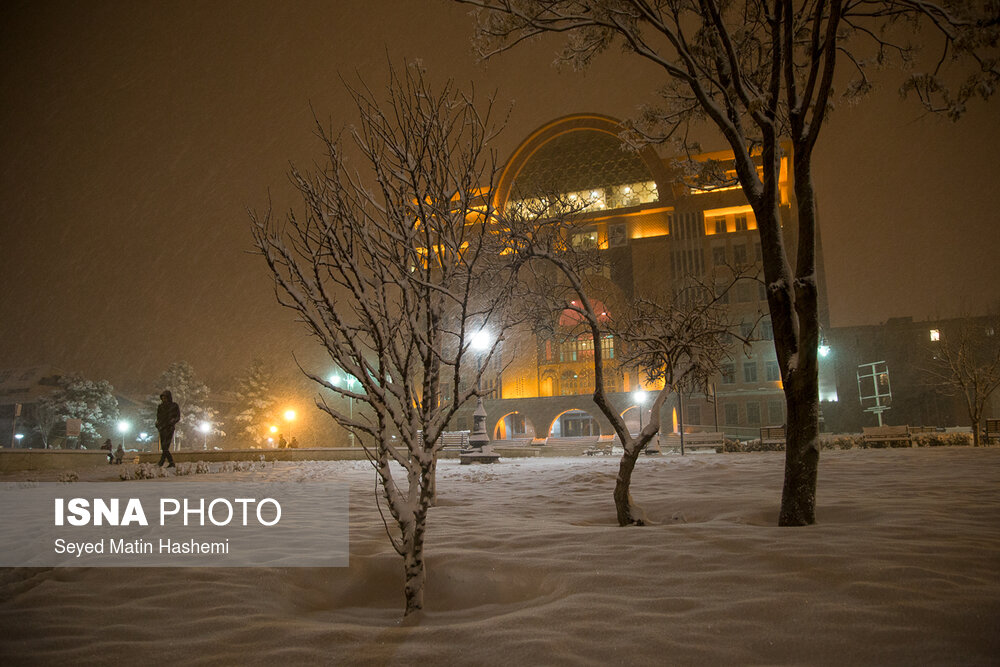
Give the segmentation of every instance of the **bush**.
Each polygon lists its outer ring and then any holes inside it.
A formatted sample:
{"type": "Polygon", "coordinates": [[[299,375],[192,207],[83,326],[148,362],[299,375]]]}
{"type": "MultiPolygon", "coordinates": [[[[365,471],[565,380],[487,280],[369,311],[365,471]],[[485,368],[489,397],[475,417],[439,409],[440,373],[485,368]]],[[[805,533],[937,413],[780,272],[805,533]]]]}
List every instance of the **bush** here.
{"type": "MultiPolygon", "coordinates": [[[[820,445],[822,450],[876,449],[888,448],[905,448],[909,446],[905,441],[881,442],[866,442],[861,434],[843,434],[834,436],[820,435],[820,445]]],[[[916,434],[912,438],[913,447],[963,447],[972,445],[972,433],[939,433],[916,434]]],[[[726,439],[723,451],[729,453],[772,451],[784,451],[784,445],[776,443],[762,444],[759,439],[744,441],[726,439]]]]}

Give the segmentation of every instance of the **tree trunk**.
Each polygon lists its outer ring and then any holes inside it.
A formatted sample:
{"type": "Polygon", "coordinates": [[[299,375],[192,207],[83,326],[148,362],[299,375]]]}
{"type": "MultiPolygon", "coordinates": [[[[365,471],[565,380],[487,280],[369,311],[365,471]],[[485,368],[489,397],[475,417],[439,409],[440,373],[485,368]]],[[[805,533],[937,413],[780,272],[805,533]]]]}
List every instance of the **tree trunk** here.
{"type": "Polygon", "coordinates": [[[815,522],[815,501],[819,459],[818,394],[818,382],[815,374],[798,372],[793,374],[785,388],[787,416],[786,431],[786,447],[784,480],[779,521],[779,526],[799,526],[810,525],[815,522]]]}
{"type": "Polygon", "coordinates": [[[422,611],[424,603],[424,586],[426,579],[426,573],[423,552],[424,530],[424,523],[425,511],[418,510],[414,519],[413,528],[413,535],[405,541],[404,568],[405,581],[404,585],[405,603],[404,618],[416,612],[422,611]]]}
{"type": "Polygon", "coordinates": [[[620,526],[637,525],[645,525],[645,518],[640,508],[632,503],[629,489],[632,473],[638,457],[640,448],[636,447],[631,453],[627,448],[621,459],[614,493],[614,497],[618,522],[620,526]]]}
{"type": "Polygon", "coordinates": [[[973,418],[971,421],[973,441],[973,446],[977,447],[981,446],[980,433],[980,420],[973,418]]]}
{"type": "Polygon", "coordinates": [[[809,151],[796,148],[794,168],[794,188],[798,204],[798,223],[797,254],[793,294],[794,314],[786,313],[795,335],[776,337],[776,350],[780,359],[784,358],[787,365],[783,378],[787,412],[785,472],[779,521],[779,526],[801,526],[815,524],[815,507],[819,454],[819,431],[818,352],[819,334],[817,270],[815,249],[816,210],[809,151]]]}

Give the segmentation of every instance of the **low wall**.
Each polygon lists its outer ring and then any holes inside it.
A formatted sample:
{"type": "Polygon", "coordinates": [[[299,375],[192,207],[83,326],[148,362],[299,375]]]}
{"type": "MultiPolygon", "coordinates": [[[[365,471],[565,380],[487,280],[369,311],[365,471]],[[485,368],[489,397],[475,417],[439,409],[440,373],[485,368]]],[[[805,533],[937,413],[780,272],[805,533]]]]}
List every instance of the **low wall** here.
{"type": "MultiPolygon", "coordinates": [[[[175,462],[264,461],[367,460],[364,449],[356,448],[308,448],[286,449],[200,450],[171,452],[175,462]]],[[[0,473],[33,470],[78,470],[90,467],[108,465],[106,451],[96,450],[0,449],[0,473]]],[[[160,458],[160,452],[126,452],[123,461],[132,464],[138,456],[139,463],[157,463],[160,458]]],[[[506,458],[536,456],[536,452],[529,449],[505,448],[497,453],[506,458]]],[[[457,459],[461,453],[457,451],[441,451],[439,459],[457,459]]]]}
{"type": "Polygon", "coordinates": [[[76,470],[101,465],[107,465],[107,452],[102,450],[49,450],[27,449],[1,449],[0,454],[0,472],[10,472],[26,470],[76,470]]]}
{"type": "MultiPolygon", "coordinates": [[[[310,448],[306,449],[264,450],[203,450],[172,452],[175,462],[186,462],[257,461],[262,459],[268,461],[349,460],[366,460],[364,452],[361,448],[310,448]]],[[[108,465],[106,450],[52,450],[30,449],[1,449],[0,454],[0,472],[9,472],[29,470],[76,470],[96,466],[108,465]]],[[[160,452],[126,452],[123,461],[127,463],[135,462],[136,456],[141,463],[157,463],[160,458],[160,452]]]]}

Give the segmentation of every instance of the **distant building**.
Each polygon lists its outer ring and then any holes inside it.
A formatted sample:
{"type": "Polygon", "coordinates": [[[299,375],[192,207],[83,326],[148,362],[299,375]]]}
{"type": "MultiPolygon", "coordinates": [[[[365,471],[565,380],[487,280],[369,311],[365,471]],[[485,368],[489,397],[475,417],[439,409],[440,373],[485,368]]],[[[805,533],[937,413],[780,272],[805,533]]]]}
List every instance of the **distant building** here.
{"type": "MultiPolygon", "coordinates": [[[[891,392],[890,408],[883,413],[883,423],[894,425],[949,427],[969,426],[968,412],[964,400],[943,390],[928,372],[935,364],[935,355],[942,345],[953,341],[964,330],[974,335],[980,345],[997,347],[1000,343],[997,315],[914,321],[912,317],[891,318],[883,324],[834,328],[829,332],[830,362],[834,367],[840,400],[834,408],[826,410],[827,423],[833,430],[855,432],[878,423],[873,412],[865,412],[872,402],[861,405],[858,381],[858,367],[877,362],[885,362],[886,376],[884,384],[891,392]]],[[[986,417],[1000,417],[1000,391],[996,391],[986,409],[986,417]]]]}
{"type": "MultiPolygon", "coordinates": [[[[676,160],[660,158],[651,147],[638,153],[622,149],[620,122],[606,116],[585,114],[561,118],[542,126],[524,140],[505,165],[497,190],[497,206],[557,192],[565,201],[586,200],[590,206],[579,218],[579,232],[570,240],[574,244],[592,244],[607,253],[606,293],[592,296],[612,304],[617,295],[631,296],[680,284],[688,275],[713,282],[716,266],[761,265],[761,250],[754,214],[736,180],[731,151],[696,156],[696,160],[715,160],[729,183],[697,186],[683,180],[676,160]]],[[[505,333],[505,350],[491,377],[488,428],[492,438],[501,440],[613,435],[611,426],[592,402],[594,344],[600,344],[607,360],[612,402],[635,431],[640,417],[631,392],[644,387],[640,377],[619,371],[614,362],[618,341],[610,337],[595,343],[589,335],[570,335],[570,323],[558,319],[547,336],[505,333]]],[[[784,401],[763,283],[746,279],[736,284],[728,305],[747,330],[764,314],[749,357],[736,345],[724,373],[715,380],[716,401],[702,395],[685,396],[681,407],[674,395],[661,414],[664,431],[676,430],[682,418],[686,430],[721,430],[734,437],[756,437],[761,425],[781,425],[785,422],[784,401]]],[[[789,181],[789,156],[781,161],[780,209],[790,256],[794,257],[796,207],[789,181]]],[[[820,391],[824,400],[837,400],[832,368],[821,362],[820,391]]],[[[821,251],[819,263],[821,325],[828,327],[821,251]]],[[[451,425],[460,431],[471,427],[471,407],[462,410],[451,425]]]]}
{"type": "Polygon", "coordinates": [[[23,435],[19,446],[27,447],[34,442],[36,436],[32,431],[25,429],[17,429],[17,425],[26,424],[31,410],[40,398],[48,395],[58,387],[59,377],[63,374],[61,370],[50,366],[34,366],[14,369],[0,369],[0,447],[11,447],[18,444],[14,437],[17,431],[23,435]]]}

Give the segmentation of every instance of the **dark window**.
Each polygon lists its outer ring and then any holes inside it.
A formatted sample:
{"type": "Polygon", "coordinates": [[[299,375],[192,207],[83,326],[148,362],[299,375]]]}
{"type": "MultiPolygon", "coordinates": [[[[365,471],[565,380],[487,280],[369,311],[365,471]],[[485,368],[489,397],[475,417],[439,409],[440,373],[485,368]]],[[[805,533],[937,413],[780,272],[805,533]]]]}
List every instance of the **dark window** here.
{"type": "Polygon", "coordinates": [[[777,361],[769,360],[766,363],[766,377],[767,381],[771,382],[780,381],[780,370],[777,361]]]}
{"type": "Polygon", "coordinates": [[[748,227],[747,222],[747,215],[737,215],[735,221],[735,227],[736,231],[747,231],[748,227]]]}
{"type": "Polygon", "coordinates": [[[721,379],[723,384],[731,384],[735,383],[735,365],[731,363],[726,363],[721,365],[721,372],[722,376],[721,379]]]}
{"type": "Polygon", "coordinates": [[[719,297],[719,302],[723,304],[730,304],[730,297],[729,293],[728,286],[724,284],[716,286],[716,292],[719,297]]]}
{"type": "Polygon", "coordinates": [[[734,403],[727,403],[724,407],[725,423],[728,425],[738,425],[738,406],[734,403]]]}
{"type": "Polygon", "coordinates": [[[719,265],[726,265],[726,250],[724,246],[717,246],[712,248],[713,258],[713,263],[718,266],[719,265]]]}
{"type": "Polygon", "coordinates": [[[691,405],[686,408],[685,423],[696,425],[701,425],[701,406],[697,405],[691,405]]]}
{"type": "Polygon", "coordinates": [[[759,403],[751,401],[746,404],[747,423],[750,425],[760,425],[761,412],[759,403]]]}
{"type": "Polygon", "coordinates": [[[739,266],[747,264],[747,249],[745,244],[738,244],[733,246],[733,251],[734,263],[739,266]]]}
{"type": "Polygon", "coordinates": [[[715,232],[718,234],[726,233],[726,222],[725,218],[715,218],[715,232]]]}
{"type": "Polygon", "coordinates": [[[757,381],[757,367],[756,362],[748,361],[743,363],[744,382],[752,383],[757,381]]]}
{"type": "Polygon", "coordinates": [[[780,425],[784,423],[784,408],[781,400],[768,400],[768,415],[769,425],[780,425]]]}

